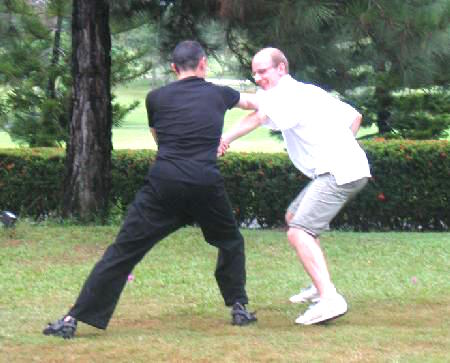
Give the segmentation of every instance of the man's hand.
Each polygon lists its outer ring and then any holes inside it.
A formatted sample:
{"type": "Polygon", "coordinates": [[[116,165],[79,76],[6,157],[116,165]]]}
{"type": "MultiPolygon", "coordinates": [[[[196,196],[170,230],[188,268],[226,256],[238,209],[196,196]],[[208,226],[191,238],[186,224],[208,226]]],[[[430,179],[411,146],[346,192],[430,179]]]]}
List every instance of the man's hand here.
{"type": "Polygon", "coordinates": [[[225,154],[229,147],[229,143],[225,142],[222,138],[221,140],[217,150],[217,157],[221,157],[225,154]]]}
{"type": "Polygon", "coordinates": [[[150,127],[150,131],[153,138],[157,146],[158,146],[158,140],[156,130],[152,127],[150,127]]]}

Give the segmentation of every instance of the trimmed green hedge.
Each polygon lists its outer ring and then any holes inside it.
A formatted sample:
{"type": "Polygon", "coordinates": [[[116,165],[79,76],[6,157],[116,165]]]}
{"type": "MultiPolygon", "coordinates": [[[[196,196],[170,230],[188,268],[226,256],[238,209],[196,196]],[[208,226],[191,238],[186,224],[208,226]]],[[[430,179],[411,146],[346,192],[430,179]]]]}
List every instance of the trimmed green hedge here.
{"type": "MultiPolygon", "coordinates": [[[[370,161],[373,177],[363,191],[349,203],[333,222],[335,228],[358,230],[448,230],[450,223],[450,143],[446,141],[391,141],[379,140],[361,143],[370,161]]],[[[284,213],[290,202],[309,181],[292,164],[285,153],[270,154],[264,153],[230,153],[219,162],[236,216],[240,223],[251,226],[278,227],[284,225],[284,213]]],[[[64,151],[60,149],[2,149],[0,153],[0,210],[11,210],[22,215],[38,217],[52,213],[57,214],[61,204],[64,176],[64,151]]],[[[139,151],[122,150],[113,152],[111,204],[124,211],[143,182],[149,166],[154,161],[155,151],[139,151]]]]}

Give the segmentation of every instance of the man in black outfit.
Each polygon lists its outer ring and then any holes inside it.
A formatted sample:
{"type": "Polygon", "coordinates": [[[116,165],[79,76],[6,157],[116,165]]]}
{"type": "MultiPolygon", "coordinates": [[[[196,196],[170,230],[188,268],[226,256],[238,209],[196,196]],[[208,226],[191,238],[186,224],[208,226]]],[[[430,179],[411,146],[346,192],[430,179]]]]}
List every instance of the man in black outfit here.
{"type": "Polygon", "coordinates": [[[199,225],[207,242],[219,249],[215,276],[226,306],[231,306],[232,325],[244,325],[256,321],[256,317],[245,308],[248,300],[245,288],[246,279],[244,241],[233,215],[230,203],[224,188],[223,180],[216,163],[225,112],[235,106],[246,109],[255,108],[250,95],[243,95],[229,87],[215,85],[205,81],[207,62],[205,53],[197,41],[185,41],[178,44],[174,50],[172,68],[177,76],[177,80],[148,94],[146,101],[150,130],[158,145],[157,157],[146,178],[145,183],[130,206],[120,231],[114,243],[109,246],[86,280],[75,304],[64,317],[44,329],[43,334],[72,338],[75,333],[78,320],[101,329],[106,329],[129,275],[135,266],[156,243],[181,227],[194,222],[199,225]]]}

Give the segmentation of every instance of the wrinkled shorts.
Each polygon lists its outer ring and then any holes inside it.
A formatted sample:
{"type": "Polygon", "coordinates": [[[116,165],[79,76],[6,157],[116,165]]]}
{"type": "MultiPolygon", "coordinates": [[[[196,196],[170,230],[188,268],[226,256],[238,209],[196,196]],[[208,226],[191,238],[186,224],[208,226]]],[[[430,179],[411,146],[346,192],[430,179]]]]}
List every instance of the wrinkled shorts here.
{"type": "Polygon", "coordinates": [[[323,232],[329,229],[329,225],[332,220],[350,199],[353,197],[367,184],[368,178],[364,178],[342,185],[337,185],[334,176],[328,173],[319,176],[311,181],[300,193],[290,205],[287,211],[292,213],[293,217],[288,224],[289,227],[298,228],[302,229],[314,237],[318,236],[323,232]]]}

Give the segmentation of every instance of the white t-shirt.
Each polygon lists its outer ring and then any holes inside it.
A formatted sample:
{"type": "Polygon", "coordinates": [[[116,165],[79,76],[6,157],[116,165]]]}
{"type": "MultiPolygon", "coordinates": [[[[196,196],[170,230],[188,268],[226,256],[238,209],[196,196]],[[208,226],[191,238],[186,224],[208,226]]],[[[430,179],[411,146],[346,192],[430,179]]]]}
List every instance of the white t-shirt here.
{"type": "Polygon", "coordinates": [[[365,153],[356,140],[350,128],[352,123],[359,114],[354,108],[316,86],[295,81],[290,75],[285,75],[274,88],[265,91],[260,89],[257,94],[260,111],[269,117],[266,126],[282,132],[289,156],[296,167],[308,177],[313,178],[321,174],[329,172],[334,176],[338,185],[345,184],[362,178],[371,176],[368,161],[365,153]]]}

